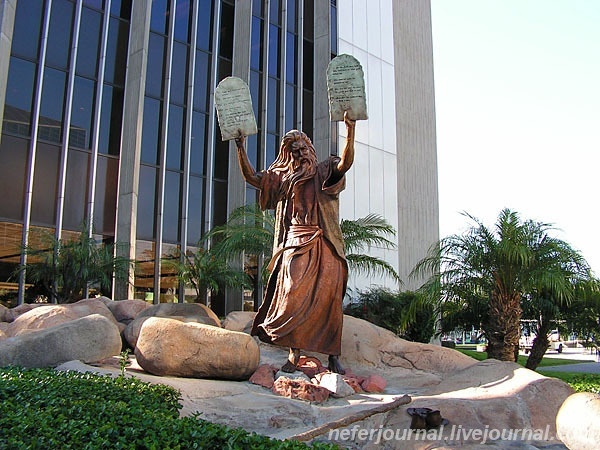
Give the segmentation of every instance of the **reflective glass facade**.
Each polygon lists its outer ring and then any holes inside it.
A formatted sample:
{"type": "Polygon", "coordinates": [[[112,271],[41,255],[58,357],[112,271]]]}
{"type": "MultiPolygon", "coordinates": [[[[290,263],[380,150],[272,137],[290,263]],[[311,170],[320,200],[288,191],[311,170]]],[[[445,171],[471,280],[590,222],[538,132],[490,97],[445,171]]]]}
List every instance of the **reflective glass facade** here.
{"type": "MultiPolygon", "coordinates": [[[[0,280],[5,281],[23,258],[19,247],[28,243],[37,228],[52,230],[58,238],[91,222],[91,233],[107,241],[126,242],[138,263],[127,296],[160,302],[186,299],[188,293],[163,261],[180,252],[193,251],[204,232],[214,225],[223,224],[232,208],[257,201],[255,189],[245,187],[234,203],[231,199],[230,172],[229,143],[221,141],[211,92],[221,79],[241,71],[250,86],[259,132],[248,140],[248,155],[257,169],[266,167],[275,159],[281,135],[290,128],[301,128],[311,136],[313,129],[313,0],[281,0],[242,2],[231,0],[1,0],[8,6],[16,5],[5,90],[0,145],[0,190],[11,194],[0,202],[0,280]],[[140,48],[147,53],[141,64],[136,64],[132,54],[140,48]],[[239,21],[247,22],[248,36],[238,36],[239,21]],[[249,52],[249,62],[238,63],[235,54],[249,52]],[[137,96],[127,92],[133,84],[144,88],[137,96]],[[124,201],[129,191],[136,197],[134,203],[124,201]],[[119,210],[127,205],[136,210],[126,214],[119,210]],[[133,179],[128,188],[122,179],[133,179]]],[[[18,288],[17,280],[10,280],[12,290],[18,288]]],[[[224,312],[225,306],[214,305],[217,312],[224,312]]],[[[241,309],[241,302],[226,309],[241,309]]]]}

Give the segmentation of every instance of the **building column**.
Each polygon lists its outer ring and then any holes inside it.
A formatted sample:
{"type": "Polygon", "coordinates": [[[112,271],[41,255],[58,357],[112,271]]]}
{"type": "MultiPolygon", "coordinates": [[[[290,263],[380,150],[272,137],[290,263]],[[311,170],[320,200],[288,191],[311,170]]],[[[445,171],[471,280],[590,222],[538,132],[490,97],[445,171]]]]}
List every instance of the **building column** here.
{"type": "Polygon", "coordinates": [[[331,58],[331,14],[329,1],[314,1],[314,94],[313,99],[314,119],[314,130],[313,143],[319,162],[325,159],[330,155],[331,139],[331,124],[329,114],[329,109],[326,74],[327,68],[331,58]]]}
{"type": "Polygon", "coordinates": [[[0,135],[2,131],[4,107],[5,103],[8,78],[9,65],[13,32],[14,26],[16,6],[17,0],[0,0],[0,61],[4,61],[0,66],[0,105],[3,105],[0,109],[0,135]]]}
{"type": "MultiPolygon", "coordinates": [[[[137,207],[141,153],[143,115],[151,8],[151,0],[135,0],[132,7],[124,102],[123,111],[121,150],[120,157],[117,208],[116,241],[118,245],[117,251],[119,255],[135,260],[136,252],[136,241],[137,207]]],[[[133,298],[134,291],[133,284],[126,282],[116,281],[113,295],[114,299],[124,299],[133,298]]],[[[131,268],[129,282],[133,281],[134,274],[131,268]]]]}
{"type": "MultiPolygon", "coordinates": [[[[233,60],[232,75],[241,78],[249,85],[251,28],[252,18],[252,2],[236,2],[235,9],[235,18],[233,60]]],[[[246,183],[241,173],[238,162],[235,147],[235,143],[232,139],[229,144],[228,199],[228,215],[235,209],[245,204],[246,183]]],[[[243,311],[243,290],[239,288],[227,288],[225,294],[224,314],[234,311],[243,311]]],[[[243,269],[243,261],[241,257],[232,263],[240,269],[243,269]]],[[[253,99],[254,103],[260,99],[253,99]]]]}
{"type": "Polygon", "coordinates": [[[399,275],[405,282],[404,289],[414,290],[421,286],[423,280],[412,280],[407,277],[418,261],[425,257],[430,246],[439,240],[439,216],[435,119],[435,112],[431,10],[430,2],[419,0],[405,0],[401,2],[393,2],[395,78],[396,102],[397,170],[398,204],[398,234],[399,275]]]}

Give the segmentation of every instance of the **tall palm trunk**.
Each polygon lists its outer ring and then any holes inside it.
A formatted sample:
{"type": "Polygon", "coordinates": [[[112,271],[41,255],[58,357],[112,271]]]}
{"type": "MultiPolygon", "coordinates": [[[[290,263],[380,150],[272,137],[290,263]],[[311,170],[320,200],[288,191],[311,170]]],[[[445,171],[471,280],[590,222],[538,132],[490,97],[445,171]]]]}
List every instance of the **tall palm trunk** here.
{"type": "Polygon", "coordinates": [[[489,321],[487,329],[488,346],[487,351],[488,358],[497,359],[503,361],[516,361],[518,354],[518,349],[520,333],[520,321],[521,315],[520,298],[520,294],[511,292],[509,295],[501,295],[497,293],[493,293],[490,300],[490,304],[489,321]]]}
{"type": "Polygon", "coordinates": [[[548,334],[550,330],[551,325],[550,321],[544,321],[538,329],[536,333],[536,337],[533,342],[532,348],[525,367],[532,370],[535,370],[542,360],[548,348],[549,342],[548,338],[548,334]]]}

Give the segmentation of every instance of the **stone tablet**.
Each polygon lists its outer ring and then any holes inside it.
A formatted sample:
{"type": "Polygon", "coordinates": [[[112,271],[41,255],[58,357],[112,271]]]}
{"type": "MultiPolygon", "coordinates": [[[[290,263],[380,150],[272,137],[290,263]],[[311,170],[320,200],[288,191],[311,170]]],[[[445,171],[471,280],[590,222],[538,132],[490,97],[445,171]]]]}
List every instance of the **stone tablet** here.
{"type": "Polygon", "coordinates": [[[348,110],[348,118],[355,120],[364,120],[368,119],[367,112],[364,77],[362,66],[357,59],[350,55],[342,54],[336,57],[329,63],[327,71],[327,83],[329,100],[330,116],[332,121],[344,121],[344,112],[348,110]]]}
{"type": "Polygon", "coordinates": [[[257,127],[254,115],[250,93],[248,86],[242,79],[235,77],[227,77],[220,82],[215,91],[215,104],[217,111],[217,115],[223,141],[234,139],[243,136],[253,135],[257,133],[257,127]]]}

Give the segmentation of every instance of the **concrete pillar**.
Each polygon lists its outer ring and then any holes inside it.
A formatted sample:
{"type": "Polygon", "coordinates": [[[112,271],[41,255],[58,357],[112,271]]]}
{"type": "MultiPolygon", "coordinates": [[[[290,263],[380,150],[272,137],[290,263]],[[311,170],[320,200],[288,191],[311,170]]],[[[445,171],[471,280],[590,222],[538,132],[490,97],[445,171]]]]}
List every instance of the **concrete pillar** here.
{"type": "Polygon", "coordinates": [[[0,135],[2,131],[4,108],[6,93],[10,56],[15,17],[15,13],[17,0],[0,0],[0,60],[3,62],[0,66],[0,106],[0,135]]]}
{"type": "MultiPolygon", "coordinates": [[[[127,67],[123,113],[122,132],[117,210],[116,240],[119,246],[118,253],[122,256],[135,259],[138,190],[141,154],[142,132],[144,99],[151,9],[151,0],[135,0],[132,7],[127,67]]],[[[125,282],[116,282],[113,297],[117,299],[133,298],[133,285],[125,282]]],[[[133,272],[129,276],[133,281],[133,272]]]]}
{"type": "Polygon", "coordinates": [[[314,1],[314,101],[314,133],[313,142],[319,162],[325,159],[330,155],[331,135],[331,124],[329,116],[329,110],[327,90],[326,70],[331,58],[331,40],[330,36],[331,30],[330,22],[331,18],[330,5],[330,1],[314,1]]]}
{"type": "Polygon", "coordinates": [[[398,235],[399,275],[405,282],[404,289],[415,290],[422,284],[422,280],[409,280],[408,275],[419,260],[425,256],[429,247],[439,239],[439,214],[437,172],[433,62],[433,52],[431,28],[431,7],[429,1],[415,0],[404,0],[400,2],[393,2],[396,109],[398,212],[398,235]]]}

